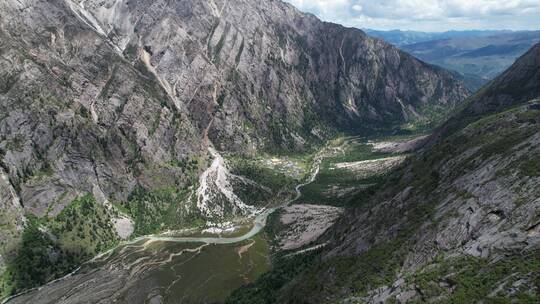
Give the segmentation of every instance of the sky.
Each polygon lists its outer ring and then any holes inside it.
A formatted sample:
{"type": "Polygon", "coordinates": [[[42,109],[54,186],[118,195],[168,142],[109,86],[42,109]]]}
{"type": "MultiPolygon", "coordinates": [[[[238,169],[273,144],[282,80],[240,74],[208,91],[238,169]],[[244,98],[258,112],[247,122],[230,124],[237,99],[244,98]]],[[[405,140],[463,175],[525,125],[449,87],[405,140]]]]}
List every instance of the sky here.
{"type": "Polygon", "coordinates": [[[540,30],[540,0],[285,0],[305,12],[311,12],[323,20],[337,23],[351,27],[385,30],[396,29],[435,32],[454,30],[491,29],[496,30],[502,29],[521,30],[540,30]]]}

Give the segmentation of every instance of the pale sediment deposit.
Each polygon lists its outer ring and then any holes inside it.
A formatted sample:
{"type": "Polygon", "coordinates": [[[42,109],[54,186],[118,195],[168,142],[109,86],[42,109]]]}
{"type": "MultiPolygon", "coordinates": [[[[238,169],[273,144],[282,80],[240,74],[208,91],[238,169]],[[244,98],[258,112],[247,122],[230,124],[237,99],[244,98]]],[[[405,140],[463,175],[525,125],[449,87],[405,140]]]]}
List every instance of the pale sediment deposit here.
{"type": "Polygon", "coordinates": [[[344,169],[352,171],[359,178],[366,178],[375,175],[384,173],[397,166],[405,160],[406,156],[394,156],[396,157],[391,157],[369,160],[354,162],[349,162],[337,163],[334,168],[340,169],[344,169]]]}
{"type": "Polygon", "coordinates": [[[337,207],[317,205],[299,204],[297,205],[291,205],[283,208],[280,215],[280,222],[283,227],[278,236],[280,240],[279,247],[283,250],[291,250],[300,248],[317,240],[337,219],[344,210],[337,207]]]}
{"type": "Polygon", "coordinates": [[[415,150],[421,146],[425,141],[428,137],[427,135],[425,136],[421,136],[406,140],[394,141],[388,141],[370,142],[376,152],[387,153],[402,153],[409,152],[415,150]]]}

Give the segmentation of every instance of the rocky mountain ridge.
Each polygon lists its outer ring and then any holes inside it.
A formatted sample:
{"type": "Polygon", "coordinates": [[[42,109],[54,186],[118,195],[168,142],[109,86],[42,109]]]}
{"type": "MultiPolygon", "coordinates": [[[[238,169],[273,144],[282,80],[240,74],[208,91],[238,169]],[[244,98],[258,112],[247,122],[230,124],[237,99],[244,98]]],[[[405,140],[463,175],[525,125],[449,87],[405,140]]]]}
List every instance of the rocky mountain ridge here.
{"type": "Polygon", "coordinates": [[[240,290],[230,299],[229,303],[342,303],[433,302],[456,303],[491,301],[526,303],[538,301],[539,282],[540,214],[540,158],[540,88],[538,78],[540,67],[540,44],[537,44],[509,69],[468,101],[463,110],[438,129],[425,146],[413,156],[399,169],[390,175],[385,183],[366,201],[365,197],[357,198],[358,205],[345,212],[346,216],[318,242],[332,242],[323,251],[290,261],[282,261],[277,268],[254,284],[240,290]]]}
{"type": "Polygon", "coordinates": [[[361,31],[322,22],[279,1],[236,0],[224,1],[180,1],[8,0],[0,2],[0,155],[5,185],[1,187],[3,197],[0,218],[10,232],[2,240],[3,256],[14,253],[23,234],[25,218],[31,218],[33,237],[47,226],[65,232],[67,225],[54,223],[57,218],[76,218],[80,220],[80,235],[65,238],[92,239],[91,252],[83,252],[84,257],[133,231],[138,234],[201,224],[207,219],[218,220],[249,214],[253,208],[236,200],[224,178],[233,178],[220,161],[219,150],[250,155],[262,152],[306,151],[339,132],[409,130],[435,124],[465,99],[468,91],[447,72],[423,63],[379,40],[369,38],[361,31]],[[115,228],[97,236],[89,232],[93,226],[84,222],[87,210],[115,228]],[[172,213],[166,225],[161,222],[165,212],[172,213]],[[117,209],[126,209],[127,215],[118,214],[117,209]]]}
{"type": "Polygon", "coordinates": [[[50,206],[54,216],[70,201],[84,192],[111,201],[125,201],[136,185],[151,189],[169,186],[186,187],[197,182],[196,178],[209,163],[205,160],[206,148],[212,144],[218,149],[251,153],[265,149],[305,149],[312,142],[321,141],[334,132],[361,128],[370,129],[394,127],[407,123],[436,121],[466,97],[467,91],[447,73],[426,65],[380,41],[371,39],[360,31],[322,22],[278,1],[233,1],[219,2],[175,1],[16,1],[3,1],[1,9],[2,61],[2,163],[26,210],[43,217],[50,206]]]}

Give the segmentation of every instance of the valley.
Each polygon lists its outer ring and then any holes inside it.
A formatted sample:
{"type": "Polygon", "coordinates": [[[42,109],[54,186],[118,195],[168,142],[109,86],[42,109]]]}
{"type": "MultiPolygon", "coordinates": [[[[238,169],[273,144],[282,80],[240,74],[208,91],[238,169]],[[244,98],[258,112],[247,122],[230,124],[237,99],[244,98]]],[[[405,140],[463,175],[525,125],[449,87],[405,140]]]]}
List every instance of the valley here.
{"type": "MultiPolygon", "coordinates": [[[[336,205],[345,206],[348,197],[359,196],[364,190],[376,185],[393,166],[381,166],[374,169],[371,162],[396,158],[415,147],[407,143],[418,141],[409,137],[393,138],[391,142],[381,139],[369,140],[356,137],[343,137],[332,141],[315,154],[302,156],[276,156],[265,158],[259,157],[250,161],[269,170],[298,178],[300,170],[303,182],[293,187],[294,191],[285,202],[277,203],[272,201],[257,215],[252,218],[242,218],[230,224],[231,228],[219,231],[208,229],[203,230],[191,229],[180,231],[171,231],[154,235],[137,237],[132,240],[123,242],[111,249],[98,255],[67,276],[12,298],[5,303],[54,303],[61,299],[66,303],[98,303],[106,299],[121,303],[168,303],[181,299],[183,303],[213,303],[225,301],[232,291],[255,280],[272,268],[273,255],[302,255],[326,246],[317,242],[318,238],[336,221],[342,212],[343,208],[326,206],[331,201],[336,205]],[[331,175],[344,160],[355,161],[355,169],[349,169],[348,180],[338,179],[341,174],[331,175]],[[351,190],[346,186],[356,181],[365,181],[371,178],[370,183],[351,190]],[[395,147],[408,146],[399,152],[381,152],[381,147],[395,147]],[[335,187],[345,187],[342,194],[335,187]],[[358,170],[365,170],[363,174],[357,175],[358,170]],[[320,188],[324,191],[318,192],[312,190],[320,188]],[[331,194],[326,189],[335,189],[331,194]],[[318,184],[317,188],[310,188],[314,184],[318,184]],[[329,218],[330,211],[334,216],[329,218]],[[271,227],[267,227],[269,220],[271,227]]],[[[271,178],[271,174],[264,175],[259,173],[259,183],[271,178]]],[[[252,175],[243,178],[258,178],[252,175]]]]}
{"type": "Polygon", "coordinates": [[[439,66],[454,72],[473,92],[477,90],[511,66],[516,59],[525,53],[533,46],[540,41],[540,31],[454,31],[437,33],[398,31],[374,31],[368,30],[367,33],[399,46],[403,50],[426,62],[439,66]]]}
{"type": "Polygon", "coordinates": [[[497,302],[538,303],[539,278],[538,265],[540,240],[538,232],[540,203],[538,159],[540,134],[540,113],[538,80],[540,76],[538,61],[540,54],[540,45],[536,45],[486,88],[469,100],[467,106],[429,136],[425,145],[388,176],[378,189],[366,197],[358,197],[351,202],[356,204],[318,241],[327,245],[299,256],[276,258],[272,269],[255,282],[234,292],[227,303],[421,303],[438,302],[442,303],[497,302]]]}
{"type": "MultiPolygon", "coordinates": [[[[452,31],[437,33],[368,31],[399,43],[399,48],[356,28],[328,22],[296,8],[317,2],[269,0],[1,0],[0,5],[0,298],[3,304],[213,303],[236,304],[477,303],[540,303],[540,157],[540,36],[538,31],[452,31]]],[[[353,0],[332,9],[348,7],[360,21],[372,22],[363,15],[390,11],[394,22],[410,18],[409,7],[395,13],[395,7],[374,2],[351,6],[353,0]]],[[[480,20],[458,0],[446,9],[437,1],[437,14],[470,14],[463,21],[480,20]]],[[[531,2],[522,13],[537,23],[540,6],[531,2]]],[[[500,10],[486,11],[475,5],[484,17],[500,10]]],[[[469,28],[454,23],[436,26],[469,28]]],[[[493,7],[505,4],[493,0],[493,7]]]]}

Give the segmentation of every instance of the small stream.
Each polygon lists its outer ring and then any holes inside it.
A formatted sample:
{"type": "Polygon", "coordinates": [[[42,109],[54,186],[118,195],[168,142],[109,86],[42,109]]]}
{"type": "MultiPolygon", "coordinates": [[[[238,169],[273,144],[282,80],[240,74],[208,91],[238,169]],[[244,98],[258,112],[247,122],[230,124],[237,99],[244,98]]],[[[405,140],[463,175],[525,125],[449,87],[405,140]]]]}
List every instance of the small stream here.
{"type": "Polygon", "coordinates": [[[238,243],[251,238],[258,234],[266,225],[268,216],[278,209],[287,205],[297,200],[301,197],[301,188],[313,182],[315,179],[319,171],[321,159],[317,157],[314,161],[314,167],[311,172],[309,179],[305,182],[296,186],[295,189],[296,195],[281,205],[277,207],[266,209],[254,218],[253,222],[253,226],[250,231],[241,236],[235,237],[178,237],[158,235],[153,235],[141,237],[122,244],[125,245],[147,240],[167,242],[188,243],[224,244],[231,244],[238,243]]]}
{"type": "Polygon", "coordinates": [[[270,269],[269,246],[264,238],[259,233],[266,225],[268,216],[278,209],[293,202],[301,197],[301,188],[313,182],[318,174],[322,158],[320,151],[315,157],[308,179],[295,187],[296,195],[279,206],[266,209],[254,218],[252,228],[245,234],[235,237],[185,237],[165,235],[148,235],[124,242],[112,249],[97,256],[73,272],[64,277],[37,288],[11,298],[3,303],[30,303],[41,304],[64,303],[178,303],[190,303],[221,302],[234,290],[245,284],[253,281],[270,269]]]}

